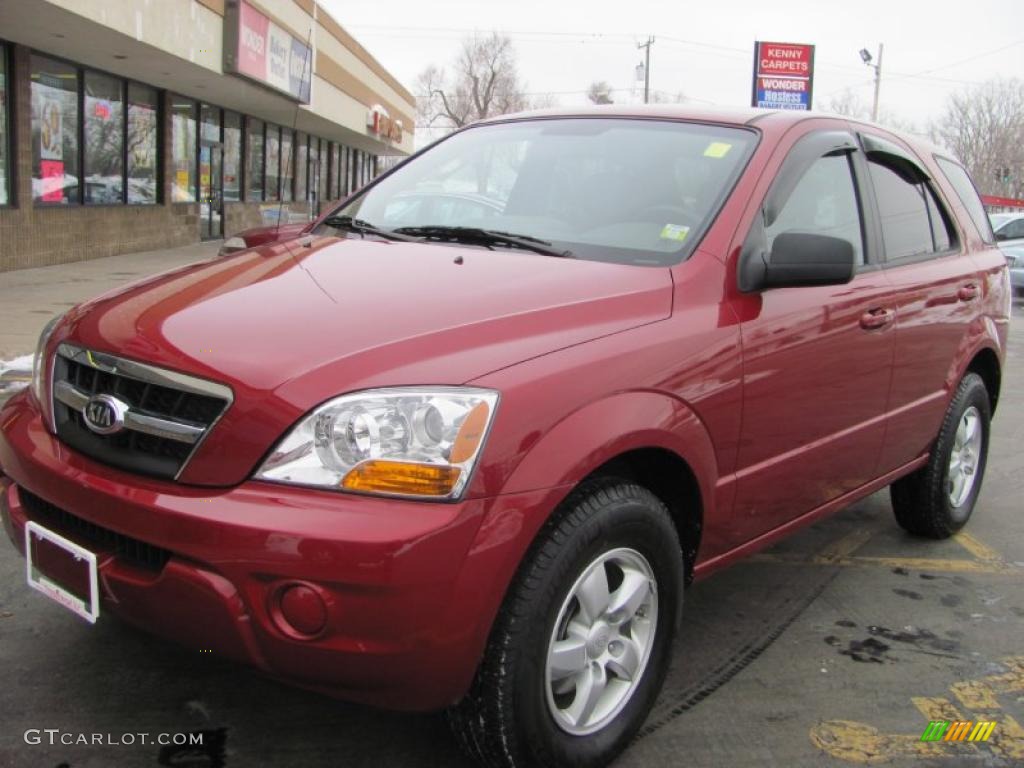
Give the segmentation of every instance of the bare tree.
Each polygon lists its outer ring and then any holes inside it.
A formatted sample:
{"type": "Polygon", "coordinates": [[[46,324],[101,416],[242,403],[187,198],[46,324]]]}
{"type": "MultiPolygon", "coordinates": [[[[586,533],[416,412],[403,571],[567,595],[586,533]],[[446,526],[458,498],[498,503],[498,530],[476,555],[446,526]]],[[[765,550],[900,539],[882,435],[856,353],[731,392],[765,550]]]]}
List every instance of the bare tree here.
{"type": "Polygon", "coordinates": [[[607,105],[615,103],[611,97],[612,90],[609,84],[605,81],[596,81],[591,83],[586,94],[588,99],[595,105],[607,105]]]}
{"type": "Polygon", "coordinates": [[[866,119],[870,117],[870,109],[860,97],[851,89],[847,88],[837,95],[833,96],[828,105],[824,107],[823,111],[842,116],[858,119],[866,119]]]}
{"type": "MultiPolygon", "coordinates": [[[[862,121],[869,121],[871,116],[871,107],[849,87],[838,94],[833,96],[827,105],[816,104],[815,108],[827,113],[862,121]]],[[[920,129],[916,124],[901,117],[882,106],[879,111],[877,123],[882,126],[895,130],[913,134],[923,135],[920,129]]]]}
{"type": "Polygon", "coordinates": [[[510,38],[497,32],[486,35],[475,33],[463,40],[462,47],[449,72],[434,65],[428,66],[417,79],[417,100],[419,124],[432,128],[439,127],[454,129],[484,118],[522,110],[529,106],[524,87],[518,76],[515,53],[510,38]]]}
{"type": "Polygon", "coordinates": [[[959,157],[983,193],[1014,197],[1024,197],[1024,81],[1018,78],[1006,79],[999,78],[952,95],[949,99],[943,116],[932,125],[931,133],[933,140],[946,146],[959,157]]]}

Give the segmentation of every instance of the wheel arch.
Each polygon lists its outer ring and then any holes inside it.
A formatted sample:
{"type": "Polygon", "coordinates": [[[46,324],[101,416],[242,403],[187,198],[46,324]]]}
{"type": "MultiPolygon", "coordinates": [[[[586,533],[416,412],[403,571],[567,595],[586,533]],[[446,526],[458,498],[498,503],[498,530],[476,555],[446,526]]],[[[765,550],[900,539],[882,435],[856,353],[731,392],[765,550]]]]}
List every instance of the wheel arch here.
{"type": "Polygon", "coordinates": [[[980,376],[985,384],[989,397],[992,415],[995,413],[1001,387],[1001,366],[998,354],[991,347],[983,347],[977,350],[968,363],[964,371],[964,375],[973,372],[980,376]]]}
{"type": "Polygon", "coordinates": [[[673,451],[660,447],[645,447],[630,450],[613,457],[595,469],[581,481],[580,485],[593,480],[620,478],[644,487],[655,495],[667,508],[680,540],[681,550],[687,583],[691,583],[704,525],[704,503],[700,488],[693,470],[684,458],[673,451]]]}

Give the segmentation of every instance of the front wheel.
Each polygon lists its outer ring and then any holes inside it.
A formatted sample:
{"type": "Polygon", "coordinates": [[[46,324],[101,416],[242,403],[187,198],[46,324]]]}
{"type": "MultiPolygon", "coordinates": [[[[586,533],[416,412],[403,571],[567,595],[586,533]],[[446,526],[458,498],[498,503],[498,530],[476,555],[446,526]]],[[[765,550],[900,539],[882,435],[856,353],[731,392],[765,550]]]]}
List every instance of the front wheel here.
{"type": "Polygon", "coordinates": [[[961,529],[971,516],[981,488],[987,457],[990,429],[991,407],[987,389],[982,379],[976,373],[968,373],[962,380],[950,404],[926,466],[891,485],[891,497],[895,516],[899,525],[912,534],[935,539],[947,538],[961,529]]]}
{"type": "Polygon", "coordinates": [[[677,534],[665,505],[645,488],[623,481],[604,481],[577,490],[541,533],[525,559],[503,605],[470,694],[448,714],[454,730],[471,755],[488,765],[512,768],[569,766],[591,768],[605,765],[625,747],[638,730],[654,702],[666,672],[682,600],[683,560],[677,534]]]}

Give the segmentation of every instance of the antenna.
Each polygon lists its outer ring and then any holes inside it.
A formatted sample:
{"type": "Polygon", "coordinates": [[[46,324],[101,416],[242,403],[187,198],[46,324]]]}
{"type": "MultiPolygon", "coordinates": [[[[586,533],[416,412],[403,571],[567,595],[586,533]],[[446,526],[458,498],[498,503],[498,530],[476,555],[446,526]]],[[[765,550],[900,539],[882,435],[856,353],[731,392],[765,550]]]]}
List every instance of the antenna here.
{"type": "MultiPolygon", "coordinates": [[[[306,53],[304,57],[303,67],[299,87],[299,101],[296,103],[292,129],[292,149],[286,161],[285,170],[285,176],[289,175],[288,171],[292,170],[290,164],[297,150],[297,124],[303,91],[306,81],[306,68],[309,64],[312,51],[311,42],[313,27],[311,25],[307,38],[306,53]]],[[[279,207],[275,238],[279,237],[284,200],[283,187],[279,199],[279,207]]],[[[311,89],[312,79],[310,74],[310,82],[309,96],[311,100],[311,89]]],[[[306,183],[308,195],[308,177],[306,183]]],[[[309,164],[307,156],[307,169],[309,164]]]]}

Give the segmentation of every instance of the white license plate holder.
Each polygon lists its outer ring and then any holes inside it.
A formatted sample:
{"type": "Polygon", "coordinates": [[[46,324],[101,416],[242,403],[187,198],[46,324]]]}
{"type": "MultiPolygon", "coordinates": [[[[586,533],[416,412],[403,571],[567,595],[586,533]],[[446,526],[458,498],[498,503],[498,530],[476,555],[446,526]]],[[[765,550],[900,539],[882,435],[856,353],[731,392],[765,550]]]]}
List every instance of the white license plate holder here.
{"type": "Polygon", "coordinates": [[[95,623],[99,615],[99,599],[97,557],[95,553],[32,521],[28,521],[25,528],[26,579],[29,586],[47,596],[90,623],[95,623]],[[34,561],[33,556],[35,551],[34,542],[45,541],[64,551],[74,562],[75,567],[87,568],[88,596],[84,599],[58,583],[42,572],[34,561]]]}

